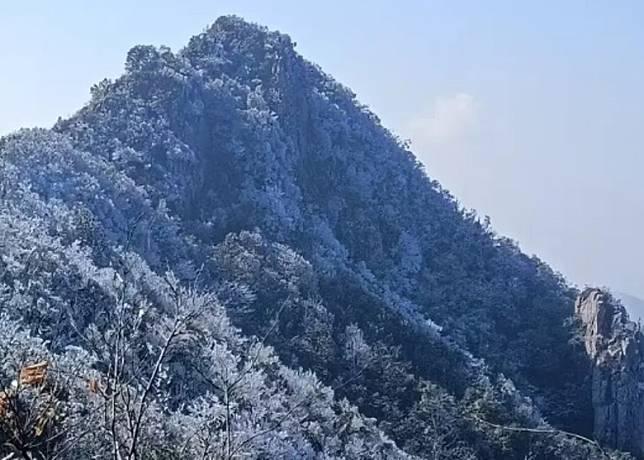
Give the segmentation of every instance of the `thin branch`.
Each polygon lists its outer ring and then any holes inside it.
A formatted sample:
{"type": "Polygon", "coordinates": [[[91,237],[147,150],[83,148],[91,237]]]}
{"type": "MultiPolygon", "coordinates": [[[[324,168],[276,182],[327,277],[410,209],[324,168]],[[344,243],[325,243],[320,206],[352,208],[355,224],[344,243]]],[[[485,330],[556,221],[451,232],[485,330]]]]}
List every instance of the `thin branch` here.
{"type": "Polygon", "coordinates": [[[140,401],[138,412],[134,425],[134,430],[132,434],[132,438],[128,456],[128,458],[136,458],[136,447],[144,413],[145,413],[147,400],[151,392],[160,370],[166,355],[173,341],[177,334],[180,324],[176,319],[173,327],[161,350],[140,401]]]}
{"type": "Polygon", "coordinates": [[[611,457],[605,452],[597,441],[586,437],[579,434],[553,428],[547,429],[536,428],[516,427],[501,425],[490,422],[472,414],[470,417],[474,420],[488,426],[506,431],[554,435],[559,434],[569,437],[574,438],[589,444],[596,448],[604,457],[610,459],[611,457]]]}

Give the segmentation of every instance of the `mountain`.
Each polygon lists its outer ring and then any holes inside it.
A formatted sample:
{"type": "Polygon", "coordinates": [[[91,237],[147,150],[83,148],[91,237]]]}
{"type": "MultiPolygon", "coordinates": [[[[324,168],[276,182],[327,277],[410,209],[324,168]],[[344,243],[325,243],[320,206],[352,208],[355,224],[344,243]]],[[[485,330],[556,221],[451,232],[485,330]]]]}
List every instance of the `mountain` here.
{"type": "Polygon", "coordinates": [[[614,294],[621,300],[621,301],[629,312],[630,316],[637,320],[641,320],[644,316],[644,300],[631,295],[624,293],[618,292],[614,294]]]}
{"type": "Polygon", "coordinates": [[[0,432],[3,454],[26,458],[208,458],[306,458],[577,459],[630,458],[610,447],[623,447],[640,456],[637,445],[622,445],[597,434],[593,356],[584,345],[584,323],[575,310],[576,291],[541,260],[527,256],[430,179],[413,155],[354,94],[297,53],[289,37],[234,17],[222,17],[176,54],[166,47],[138,46],[129,51],[123,76],[103,81],[91,88],[92,99],[72,117],[59,120],[52,129],[23,130],[0,139],[0,349],[4,357],[0,371],[0,432]]]}

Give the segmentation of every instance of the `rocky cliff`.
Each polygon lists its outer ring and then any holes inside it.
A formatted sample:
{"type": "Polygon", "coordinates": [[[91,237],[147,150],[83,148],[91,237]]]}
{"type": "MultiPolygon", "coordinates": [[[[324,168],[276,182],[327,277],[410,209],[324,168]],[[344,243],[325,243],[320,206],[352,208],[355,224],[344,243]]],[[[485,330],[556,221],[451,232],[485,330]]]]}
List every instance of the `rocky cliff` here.
{"type": "Polygon", "coordinates": [[[597,289],[587,289],[581,294],[576,303],[576,312],[583,325],[585,349],[592,363],[592,394],[594,414],[594,435],[600,442],[630,451],[640,456],[644,455],[644,347],[639,325],[630,320],[624,307],[609,294],[597,289]]]}

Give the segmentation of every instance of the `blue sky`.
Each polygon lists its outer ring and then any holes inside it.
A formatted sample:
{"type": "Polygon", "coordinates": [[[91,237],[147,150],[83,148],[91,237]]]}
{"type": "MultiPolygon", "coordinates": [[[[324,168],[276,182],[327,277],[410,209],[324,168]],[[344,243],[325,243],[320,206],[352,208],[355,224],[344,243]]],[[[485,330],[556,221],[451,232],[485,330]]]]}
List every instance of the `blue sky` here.
{"type": "Polygon", "coordinates": [[[108,2],[8,0],[0,3],[0,135],[24,126],[50,126],[58,116],[71,114],[89,98],[89,86],[105,77],[119,76],[127,50],[135,44],[165,44],[176,50],[221,14],[236,14],[290,34],[300,53],[352,88],[394,132],[412,140],[412,149],[427,166],[428,173],[448,188],[466,205],[491,216],[497,231],[518,240],[526,251],[539,255],[577,284],[603,284],[644,298],[644,27],[644,2],[572,1],[515,2],[511,1],[342,1],[308,2],[297,1],[113,0],[108,2]]]}

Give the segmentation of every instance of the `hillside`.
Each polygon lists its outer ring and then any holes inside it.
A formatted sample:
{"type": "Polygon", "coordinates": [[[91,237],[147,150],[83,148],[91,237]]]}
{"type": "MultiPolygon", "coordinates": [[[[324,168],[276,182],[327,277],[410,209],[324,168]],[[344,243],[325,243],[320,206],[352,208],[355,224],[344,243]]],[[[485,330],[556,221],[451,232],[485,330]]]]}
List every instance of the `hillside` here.
{"type": "Polygon", "coordinates": [[[411,152],[349,90],[297,54],[289,37],[233,17],[222,17],[177,53],[163,47],[137,46],[128,53],[123,77],[94,85],[91,100],[71,118],[61,120],[50,130],[22,130],[0,140],[0,347],[2,351],[0,413],[3,453],[30,458],[337,458],[550,459],[627,458],[626,454],[609,453],[591,442],[595,426],[590,364],[574,314],[575,291],[542,261],[527,256],[429,178],[411,152]],[[20,374],[38,361],[46,363],[44,376],[31,383],[20,374]]]}

